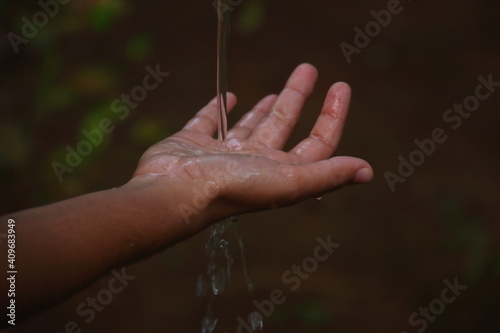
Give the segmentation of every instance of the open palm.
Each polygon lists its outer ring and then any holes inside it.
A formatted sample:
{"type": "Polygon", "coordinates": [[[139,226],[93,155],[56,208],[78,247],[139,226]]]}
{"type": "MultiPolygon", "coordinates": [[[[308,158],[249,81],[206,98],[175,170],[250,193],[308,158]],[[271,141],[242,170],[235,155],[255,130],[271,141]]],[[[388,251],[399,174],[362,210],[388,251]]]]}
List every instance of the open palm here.
{"type": "MultiPolygon", "coordinates": [[[[344,83],[334,84],[328,92],[320,115],[309,136],[287,153],[282,150],[298,119],[305,101],[312,92],[317,78],[317,71],[312,65],[302,64],[294,71],[280,95],[271,95],[264,98],[229,131],[227,139],[223,142],[212,138],[217,129],[217,105],[215,99],[197,113],[193,119],[179,132],[154,145],[144,153],[134,176],[138,177],[147,175],[164,176],[182,181],[185,185],[179,193],[179,197],[190,197],[197,192],[217,201],[227,216],[253,210],[287,205],[337,189],[345,185],[368,182],[372,177],[372,170],[369,164],[363,160],[351,157],[331,157],[339,142],[350,102],[350,87],[344,83]]],[[[236,96],[228,94],[228,110],[232,109],[236,103],[236,96]]]]}

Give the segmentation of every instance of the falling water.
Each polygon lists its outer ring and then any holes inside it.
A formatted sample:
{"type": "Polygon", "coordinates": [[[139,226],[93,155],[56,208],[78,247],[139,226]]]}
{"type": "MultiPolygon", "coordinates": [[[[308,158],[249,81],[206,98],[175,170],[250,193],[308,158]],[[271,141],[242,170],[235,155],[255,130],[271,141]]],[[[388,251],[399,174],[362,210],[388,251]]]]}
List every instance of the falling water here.
{"type": "Polygon", "coordinates": [[[219,117],[218,126],[218,139],[222,141],[226,139],[227,133],[227,56],[227,47],[230,24],[230,12],[228,8],[227,0],[217,0],[218,27],[217,44],[217,104],[219,117]]]}
{"type": "MultiPolygon", "coordinates": [[[[199,277],[196,290],[197,296],[206,299],[207,305],[206,313],[202,323],[202,333],[212,333],[215,329],[218,320],[213,311],[213,304],[216,296],[223,292],[229,283],[231,276],[231,269],[233,265],[235,249],[228,237],[229,228],[234,230],[248,290],[253,293],[254,284],[246,263],[244,243],[240,232],[237,226],[238,216],[234,216],[212,226],[209,238],[206,244],[205,250],[208,258],[207,272],[199,277]]],[[[229,0],[217,0],[218,25],[217,48],[217,105],[219,117],[218,124],[218,140],[225,141],[227,134],[227,43],[230,27],[229,14],[232,9],[228,3],[229,0]]],[[[262,317],[254,317],[252,321],[252,327],[254,331],[262,330],[263,322],[262,317]]]]}

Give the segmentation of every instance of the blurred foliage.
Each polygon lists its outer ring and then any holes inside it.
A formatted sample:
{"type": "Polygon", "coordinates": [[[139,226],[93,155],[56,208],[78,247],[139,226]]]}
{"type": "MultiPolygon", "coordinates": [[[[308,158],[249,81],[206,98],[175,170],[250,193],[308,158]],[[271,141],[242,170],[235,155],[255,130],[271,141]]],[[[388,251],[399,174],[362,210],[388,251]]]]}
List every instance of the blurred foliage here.
{"type": "MultiPolygon", "coordinates": [[[[151,56],[156,47],[163,47],[159,55],[170,54],[180,74],[177,83],[194,83],[181,77],[209,77],[213,71],[208,62],[205,70],[182,59],[193,45],[202,49],[210,46],[212,37],[200,32],[207,27],[199,24],[199,18],[213,15],[210,3],[206,3],[206,12],[197,16],[193,6],[165,24],[164,13],[149,13],[148,7],[162,8],[158,2],[133,2],[129,0],[87,0],[69,2],[28,44],[20,46],[21,53],[15,56],[10,47],[2,56],[2,89],[0,93],[0,181],[5,189],[4,210],[44,203],[82,194],[98,187],[115,186],[104,183],[137,160],[139,151],[165,137],[170,131],[161,113],[133,114],[112,133],[104,135],[102,143],[59,184],[50,166],[53,160],[64,161],[67,145],[74,147],[82,138],[82,131],[96,128],[102,118],[109,117],[111,101],[130,91],[145,64],[151,64],[151,56]],[[162,34],[178,34],[185,51],[179,51],[174,43],[165,43],[162,34]],[[131,6],[141,7],[140,15],[131,20],[131,6]],[[187,38],[194,31],[200,31],[199,40],[187,38]],[[158,30],[150,31],[142,26],[154,26],[158,30]],[[182,24],[194,24],[187,30],[182,24]]],[[[235,65],[249,70],[241,76],[257,80],[244,84],[246,94],[253,98],[263,90],[277,87],[285,77],[267,73],[267,68],[291,68],[291,62],[306,60],[315,62],[329,80],[346,79],[355,83],[357,108],[351,115],[352,130],[367,135],[352,134],[352,139],[364,142],[350,148],[368,147],[366,157],[380,169],[391,157],[384,154],[402,141],[398,128],[419,128],[413,123],[415,119],[425,120],[419,100],[409,92],[415,90],[423,95],[429,92],[425,86],[442,87],[456,84],[454,78],[492,69],[498,54],[497,48],[489,50],[481,46],[481,38],[496,38],[494,26],[488,27],[487,33],[473,32],[472,25],[465,30],[455,29],[466,16],[480,30],[485,18],[473,13],[456,17],[447,30],[436,26],[446,15],[424,26],[417,7],[407,11],[363,52],[357,64],[349,66],[341,59],[333,72],[328,69],[340,58],[337,42],[353,40],[352,27],[362,23],[358,12],[364,4],[332,3],[332,8],[351,7],[345,11],[320,11],[314,8],[314,15],[302,15],[307,4],[291,3],[288,7],[266,0],[245,0],[234,12],[234,25],[240,36],[255,34],[262,38],[262,53],[269,57],[269,63],[253,63],[254,54],[243,48],[233,50],[235,65]],[[282,31],[262,28],[271,15],[276,26],[283,27],[282,31]],[[463,62],[463,68],[445,81],[444,76],[456,70],[455,58],[463,62]],[[372,106],[369,96],[381,95],[383,107],[372,106]],[[286,43],[276,46],[276,41],[287,32],[286,43]],[[488,59],[492,68],[473,65],[488,59]],[[455,39],[451,36],[463,36],[466,31],[471,38],[455,39]],[[399,23],[413,18],[416,23],[407,22],[408,28],[399,23]],[[396,112],[394,105],[409,106],[396,112]],[[315,25],[321,18],[332,22],[315,25]],[[262,76],[270,83],[257,84],[262,76]],[[456,43],[463,51],[449,47],[456,43]],[[440,67],[428,66],[439,60],[440,67]],[[290,20],[302,16],[303,21],[290,20]]],[[[325,331],[337,321],[355,321],[370,313],[374,304],[392,312],[394,299],[401,305],[393,320],[404,319],[436,293],[434,281],[440,282],[445,273],[464,276],[469,284],[477,283],[467,296],[476,299],[468,304],[461,301],[446,310],[446,315],[480,321],[485,309],[476,305],[493,293],[495,285],[487,281],[488,273],[500,275],[500,257],[496,249],[494,216],[483,216],[471,206],[471,198],[460,195],[460,190],[452,189],[436,200],[437,215],[445,228],[439,228],[425,211],[434,197],[399,208],[397,201],[412,192],[413,186],[409,184],[390,200],[384,193],[388,191],[375,183],[360,191],[352,189],[342,193],[331,227],[346,237],[354,249],[349,252],[346,245],[346,263],[337,267],[340,273],[388,289],[397,286],[393,300],[373,289],[369,292],[353,283],[332,287],[325,283],[321,288],[340,289],[352,293],[360,309],[341,319],[335,310],[314,299],[314,295],[297,295],[287,304],[277,307],[269,321],[270,325],[291,325],[304,332],[325,331]],[[417,220],[418,231],[404,225],[398,230],[401,216],[417,220]],[[408,270],[408,277],[392,261],[396,256],[408,262],[404,267],[424,268],[408,270]],[[376,223],[339,223],[353,215],[356,221],[371,221],[376,223]],[[463,317],[452,309],[471,306],[463,317]],[[402,237],[400,232],[410,230],[412,237],[402,237]]],[[[38,2],[0,0],[0,13],[7,31],[21,31],[21,16],[31,17],[38,8],[38,2]]],[[[163,261],[173,280],[183,282],[191,273],[192,251],[183,256],[169,251],[163,261]]],[[[438,101],[444,105],[464,96],[451,89],[440,96],[429,96],[429,109],[443,110],[438,101]]],[[[311,214],[307,204],[285,216],[297,230],[311,214]]],[[[452,158],[441,165],[430,178],[433,191],[449,173],[452,158]]],[[[186,292],[195,288],[152,284],[147,281],[143,284],[154,292],[161,290],[186,292]]],[[[280,241],[266,251],[280,253],[280,259],[290,255],[280,247],[280,241]]],[[[427,8],[447,7],[450,13],[461,6],[442,3],[439,7],[429,3],[427,8]]],[[[449,146],[457,155],[471,153],[470,148],[449,146]]],[[[147,292],[140,291],[141,298],[132,300],[133,304],[146,305],[147,292]]],[[[327,219],[330,207],[318,210],[317,218],[327,219]]],[[[298,232],[296,238],[287,239],[288,245],[310,234],[298,232]]],[[[264,240],[267,229],[261,229],[256,237],[264,240]]],[[[466,128],[460,135],[471,141],[466,128]]],[[[443,316],[438,322],[451,323],[443,316]]],[[[186,310],[174,302],[181,312],[186,310]]],[[[172,302],[165,300],[165,309],[172,302]]],[[[120,319],[109,323],[116,326],[120,319]]],[[[149,272],[158,273],[155,266],[149,272]]]]}
{"type": "Polygon", "coordinates": [[[123,1],[119,0],[108,0],[106,1],[98,1],[90,8],[89,13],[89,22],[91,27],[97,31],[104,32],[110,30],[113,25],[117,19],[123,11],[124,7],[123,1]]]}
{"type": "MultiPolygon", "coordinates": [[[[88,0],[60,5],[60,11],[65,15],[56,15],[26,44],[20,44],[20,53],[13,59],[16,66],[27,66],[30,70],[28,82],[32,87],[25,109],[33,110],[18,120],[15,111],[20,105],[7,105],[8,100],[2,98],[2,105],[8,112],[2,112],[2,117],[0,138],[3,142],[0,154],[0,167],[13,173],[20,172],[13,169],[23,166],[25,172],[29,169],[28,165],[40,165],[39,156],[29,153],[51,148],[51,152],[43,156],[45,182],[52,183],[57,180],[51,167],[53,161],[65,162],[67,144],[74,148],[83,137],[82,131],[96,129],[103,118],[115,119],[110,108],[112,102],[132,87],[119,85],[132,75],[133,68],[141,68],[155,47],[155,42],[150,32],[136,31],[121,40],[116,40],[101,47],[98,45],[105,40],[104,35],[112,34],[128,18],[130,2],[125,0],[88,0]],[[55,123],[59,133],[45,133],[45,129],[54,128],[55,123]],[[41,135],[45,136],[39,140],[32,139],[41,135]]],[[[34,194],[31,200],[51,202],[54,198],[78,195],[89,191],[91,180],[101,173],[96,160],[105,157],[116,133],[103,134],[103,142],[94,147],[92,153],[84,158],[81,164],[71,172],[64,175],[64,181],[50,190],[34,194]],[[39,195],[47,196],[40,199],[39,195]]],[[[162,121],[151,117],[130,125],[127,139],[138,146],[149,145],[163,138],[168,131],[162,121]]],[[[25,3],[0,1],[0,9],[5,10],[12,19],[6,20],[6,29],[20,33],[22,27],[21,16],[31,17],[39,7],[35,4],[29,5],[25,3]]]]}
{"type": "Polygon", "coordinates": [[[20,167],[22,165],[27,161],[29,154],[30,146],[28,137],[24,130],[17,125],[9,121],[2,121],[0,124],[0,143],[1,147],[0,152],[0,164],[7,167],[12,168],[20,167]]]}
{"type": "Polygon", "coordinates": [[[100,92],[107,91],[112,87],[116,85],[119,74],[115,73],[109,66],[104,66],[89,64],[75,69],[71,79],[72,80],[71,85],[81,92],[90,95],[96,94],[100,92]]]}
{"type": "Polygon", "coordinates": [[[298,309],[298,317],[302,323],[306,325],[308,329],[308,332],[321,331],[330,322],[331,318],[330,314],[318,301],[314,300],[307,300],[300,303],[298,309]]]}
{"type": "Polygon", "coordinates": [[[287,307],[285,306],[277,306],[275,309],[275,310],[269,318],[269,322],[271,325],[276,324],[280,324],[285,322],[288,316],[287,307]]]}
{"type": "Polygon", "coordinates": [[[251,34],[257,31],[261,26],[264,20],[266,11],[266,2],[263,0],[250,0],[243,2],[242,7],[239,12],[237,24],[238,29],[247,34],[251,34]]]}
{"type": "Polygon", "coordinates": [[[463,251],[465,254],[465,260],[463,270],[464,275],[472,282],[478,282],[486,272],[488,265],[496,258],[491,258],[488,249],[491,240],[488,234],[486,222],[482,218],[469,213],[466,208],[466,202],[457,191],[449,191],[443,195],[437,203],[437,209],[440,214],[441,218],[448,227],[448,237],[445,241],[448,248],[455,251],[463,251]]]}
{"type": "Polygon", "coordinates": [[[165,138],[167,133],[169,133],[168,129],[164,123],[160,122],[153,118],[142,117],[142,118],[137,120],[133,125],[129,134],[131,141],[137,144],[144,146],[149,146],[165,138]]]}
{"type": "Polygon", "coordinates": [[[60,84],[56,84],[52,87],[44,92],[41,88],[39,91],[40,95],[44,97],[39,99],[39,107],[47,110],[54,109],[62,109],[70,106],[72,102],[76,99],[76,92],[74,88],[68,85],[60,84]]]}
{"type": "Polygon", "coordinates": [[[154,43],[153,37],[149,34],[141,33],[134,36],[129,40],[127,44],[126,49],[127,58],[131,61],[140,61],[144,59],[152,50],[154,43]]]}
{"type": "Polygon", "coordinates": [[[332,320],[331,315],[318,300],[310,298],[306,299],[303,299],[297,303],[288,304],[283,306],[277,306],[269,319],[269,324],[277,326],[281,325],[286,322],[293,321],[297,321],[303,328],[304,326],[306,332],[322,332],[332,320]]]}

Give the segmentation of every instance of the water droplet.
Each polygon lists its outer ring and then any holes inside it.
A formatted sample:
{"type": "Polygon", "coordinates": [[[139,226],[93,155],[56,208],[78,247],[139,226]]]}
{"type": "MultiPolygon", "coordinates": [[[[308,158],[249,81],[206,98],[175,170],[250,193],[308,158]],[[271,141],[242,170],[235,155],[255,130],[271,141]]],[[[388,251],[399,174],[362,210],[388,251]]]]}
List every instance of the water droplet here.
{"type": "Polygon", "coordinates": [[[231,254],[230,254],[228,250],[226,253],[226,266],[225,266],[227,273],[227,274],[229,278],[230,274],[234,261],[234,260],[231,254]]]}
{"type": "Polygon", "coordinates": [[[202,322],[202,333],[211,333],[214,331],[218,321],[218,319],[214,317],[211,313],[210,313],[206,315],[202,322]]]}
{"type": "Polygon", "coordinates": [[[212,276],[212,290],[214,295],[217,295],[224,291],[227,286],[229,282],[229,278],[226,270],[221,268],[218,272],[212,276]]]}
{"type": "Polygon", "coordinates": [[[219,248],[221,249],[225,249],[229,246],[229,242],[227,240],[223,239],[222,238],[219,242],[219,248]]]}
{"type": "Polygon", "coordinates": [[[205,245],[205,251],[207,255],[210,255],[213,250],[213,249],[215,245],[216,241],[215,236],[214,238],[212,234],[205,245]]]}
{"type": "Polygon", "coordinates": [[[213,276],[215,269],[216,271],[216,265],[212,262],[210,262],[207,268],[207,275],[211,276],[212,274],[213,276]]]}
{"type": "Polygon", "coordinates": [[[255,290],[253,280],[251,276],[250,275],[246,275],[246,282],[247,288],[249,292],[254,292],[255,290]]]}
{"type": "MultiPolygon", "coordinates": [[[[242,236],[238,230],[237,223],[238,217],[232,217],[231,219],[227,219],[216,224],[210,229],[210,234],[205,249],[208,259],[207,271],[203,276],[198,279],[197,290],[197,294],[208,299],[207,315],[203,320],[203,332],[211,332],[215,326],[211,327],[212,320],[210,322],[209,314],[213,313],[211,306],[213,300],[226,289],[229,284],[233,264],[238,253],[238,247],[240,253],[248,289],[252,292],[254,289],[253,282],[246,263],[245,256],[245,251],[242,236]],[[235,233],[237,243],[233,244],[228,235],[232,228],[235,233]]],[[[254,320],[253,327],[258,329],[262,329],[262,318],[257,316],[254,320]]]]}
{"type": "Polygon", "coordinates": [[[323,199],[322,195],[321,197],[317,197],[316,199],[317,201],[321,201],[323,199]]]}
{"type": "Polygon", "coordinates": [[[255,311],[250,314],[250,323],[253,331],[261,331],[263,328],[263,318],[261,314],[255,311]]]}
{"type": "Polygon", "coordinates": [[[206,296],[208,289],[208,283],[205,279],[203,275],[200,275],[198,278],[196,289],[196,296],[198,297],[202,297],[206,296]]]}
{"type": "Polygon", "coordinates": [[[238,243],[240,251],[241,261],[242,261],[245,278],[247,287],[250,292],[254,292],[254,287],[253,280],[251,275],[246,261],[245,248],[242,236],[237,226],[238,225],[234,225],[234,229],[238,243]]]}

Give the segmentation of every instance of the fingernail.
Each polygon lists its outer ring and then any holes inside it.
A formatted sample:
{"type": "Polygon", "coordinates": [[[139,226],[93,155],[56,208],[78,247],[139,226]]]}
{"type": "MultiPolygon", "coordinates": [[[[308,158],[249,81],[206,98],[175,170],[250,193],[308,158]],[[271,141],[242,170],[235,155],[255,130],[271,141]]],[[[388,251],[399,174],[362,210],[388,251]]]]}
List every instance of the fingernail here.
{"type": "Polygon", "coordinates": [[[354,178],[355,183],[361,183],[359,184],[370,182],[373,176],[373,173],[371,169],[365,168],[361,168],[363,169],[358,170],[354,178]]]}

